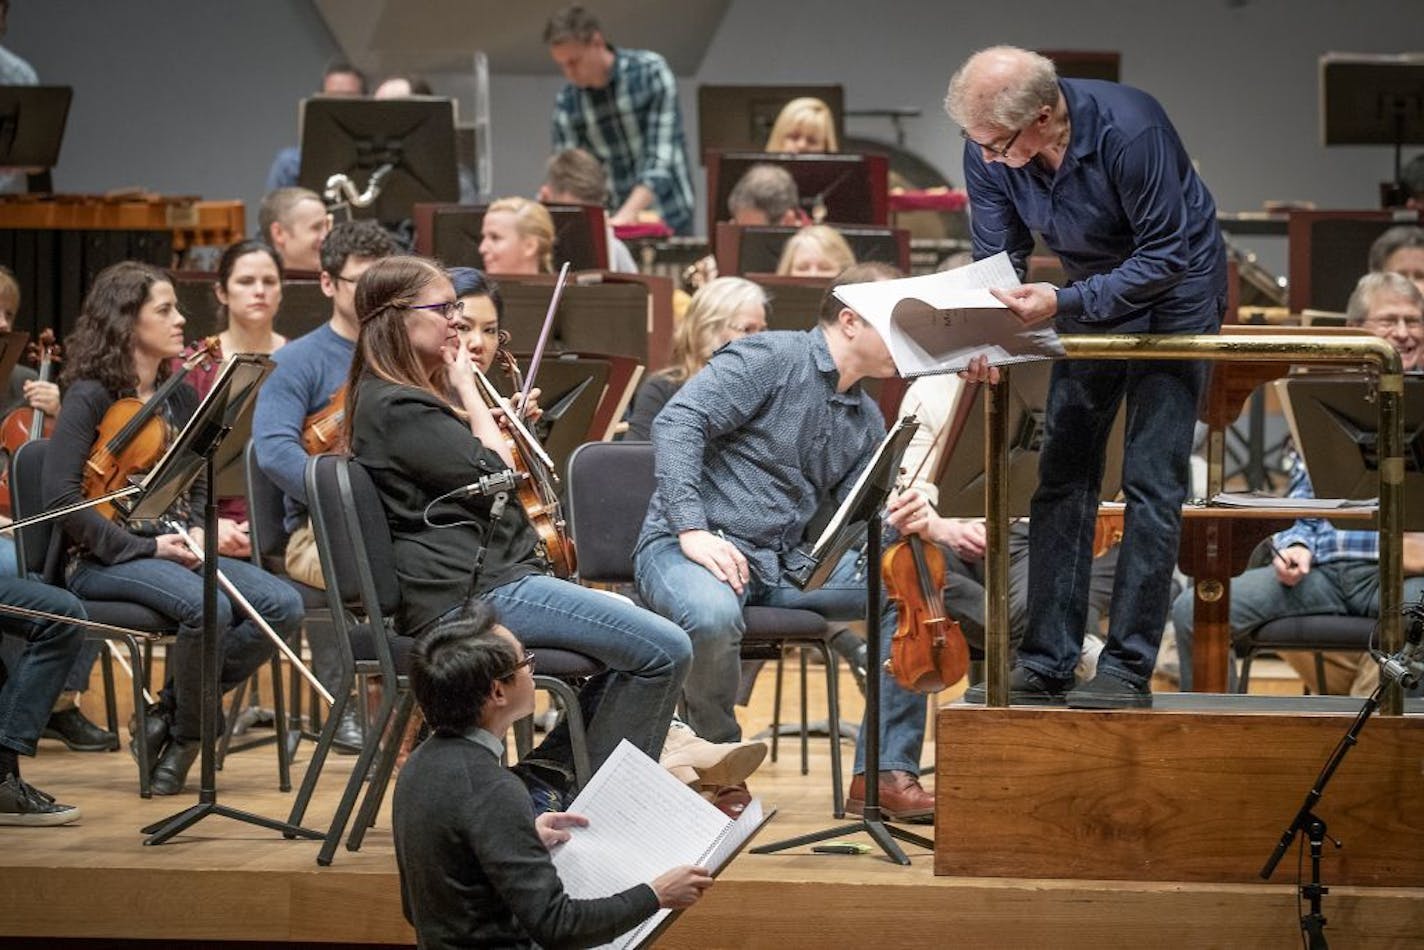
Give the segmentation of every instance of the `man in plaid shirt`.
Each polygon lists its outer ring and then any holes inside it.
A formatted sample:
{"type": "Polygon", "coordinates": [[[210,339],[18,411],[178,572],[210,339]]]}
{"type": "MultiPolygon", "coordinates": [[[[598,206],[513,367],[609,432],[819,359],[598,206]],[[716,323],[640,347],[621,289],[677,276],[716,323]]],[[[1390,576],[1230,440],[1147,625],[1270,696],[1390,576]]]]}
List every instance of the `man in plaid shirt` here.
{"type": "MultiPolygon", "coordinates": [[[[1379,617],[1379,537],[1376,531],[1342,530],[1323,519],[1303,519],[1273,537],[1276,553],[1270,566],[1252,569],[1232,581],[1229,621],[1234,638],[1278,617],[1312,615],[1379,617]]],[[[1347,307],[1347,322],[1390,341],[1400,353],[1405,372],[1424,370],[1424,297],[1409,279],[1394,273],[1370,273],[1360,280],[1347,307]]],[[[1324,692],[1362,696],[1371,693],[1378,681],[1378,667],[1367,652],[1356,654],[1326,653],[1324,692]]],[[[1190,588],[1175,601],[1172,612],[1181,663],[1182,689],[1191,688],[1193,596],[1190,588]]],[[[1424,532],[1406,532],[1404,540],[1404,604],[1414,603],[1424,592],[1424,532]]],[[[1303,462],[1297,457],[1292,473],[1289,497],[1311,498],[1315,495],[1303,462]]],[[[1287,653],[1284,657],[1316,691],[1313,657],[1307,653],[1287,653]]]]}
{"type": "Polygon", "coordinates": [[[609,47],[594,16],[578,5],[557,12],[547,23],[543,39],[568,82],[556,97],[553,119],[553,149],[582,148],[596,155],[610,174],[612,199],[617,206],[609,221],[615,226],[637,223],[639,212],[655,208],[669,227],[678,234],[690,234],[694,200],[675,79],[665,60],[655,52],[609,47]]]}

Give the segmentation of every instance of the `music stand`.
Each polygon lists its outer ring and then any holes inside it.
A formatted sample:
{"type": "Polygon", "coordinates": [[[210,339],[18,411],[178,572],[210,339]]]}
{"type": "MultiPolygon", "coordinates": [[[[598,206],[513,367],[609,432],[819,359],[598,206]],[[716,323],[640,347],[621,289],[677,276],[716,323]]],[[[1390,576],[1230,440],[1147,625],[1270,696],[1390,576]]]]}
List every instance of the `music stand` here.
{"type": "Polygon", "coordinates": [[[72,86],[0,86],[0,166],[49,169],[57,164],[73,93],[72,86]]]}
{"type": "Polygon", "coordinates": [[[884,226],[888,225],[888,159],[882,155],[842,153],[838,154],[799,154],[748,152],[707,153],[707,217],[708,235],[715,234],[716,221],[728,217],[727,200],[735,185],[753,165],[770,164],[785,168],[795,181],[803,208],[808,210],[822,203],[826,210],[826,223],[884,226]]]}
{"type": "MultiPolygon", "coordinates": [[[[776,273],[786,242],[800,229],[787,226],[745,226],[720,220],[716,225],[714,249],[720,274],[743,276],[750,273],[776,273]]],[[[909,230],[863,226],[837,226],[836,229],[849,245],[857,262],[884,262],[908,272],[910,267],[909,230]]]]}
{"type": "MultiPolygon", "coordinates": [[[[1378,413],[1373,381],[1360,375],[1310,374],[1278,382],[1278,391],[1294,442],[1304,459],[1317,498],[1367,499],[1379,496],[1378,413]]],[[[1424,531],[1424,376],[1406,375],[1403,400],[1404,460],[1404,531],[1424,531]]]]}
{"type": "Polygon", "coordinates": [[[1394,148],[1393,190],[1400,188],[1402,147],[1406,144],[1424,144],[1424,54],[1357,54],[1327,53],[1320,56],[1320,119],[1323,145],[1374,144],[1392,144],[1394,148]]]}
{"type": "MultiPolygon", "coordinates": [[[[424,212],[416,214],[417,234],[417,249],[449,266],[468,266],[486,269],[479,249],[482,238],[482,226],[487,206],[452,205],[429,209],[429,238],[425,234],[427,216],[424,212]]],[[[608,243],[604,209],[600,206],[569,203],[545,203],[555,229],[552,254],[556,261],[569,261],[573,270],[602,270],[608,267],[608,243]]]]}
{"type": "Polygon", "coordinates": [[[412,217],[412,206],[418,202],[456,202],[459,195],[455,139],[455,103],[450,98],[416,97],[394,100],[373,100],[336,97],[311,97],[300,103],[301,153],[299,184],[325,196],[330,177],[345,174],[356,188],[375,191],[368,203],[353,208],[354,216],[374,218],[386,225],[396,225],[412,217]]]}
{"type": "MultiPolygon", "coordinates": [[[[943,469],[938,479],[939,501],[936,509],[944,517],[985,518],[985,416],[983,405],[985,386],[961,385],[950,415],[950,433],[941,456],[943,469]]],[[[1015,364],[1009,379],[1007,425],[1009,514],[1013,517],[1027,517],[1029,501],[1037,487],[1039,458],[1044,430],[1044,419],[1052,366],[1049,360],[1015,364]]],[[[1120,490],[1126,406],[1120,408],[1108,440],[1101,497],[1112,500],[1120,490]]]]}
{"type": "Polygon", "coordinates": [[[805,85],[704,85],[698,87],[699,140],[704,165],[710,152],[733,150],[759,151],[765,148],[772,128],[782,109],[793,99],[806,97],[817,98],[827,105],[833,118],[838,142],[845,140],[844,116],[844,89],[840,84],[805,85]]]}
{"type": "Polygon", "coordinates": [[[289,837],[324,838],[322,833],[222,805],[217,802],[215,752],[219,696],[220,658],[217,625],[218,526],[214,461],[220,447],[236,421],[250,409],[261,383],[275,364],[265,356],[244,354],[232,357],[223,367],[207,396],[157,465],[142,479],[137,502],[116,502],[126,519],[149,520],[161,518],[200,474],[206,472],[209,487],[204,515],[204,555],[202,567],[204,594],[202,644],[201,777],[198,803],[178,813],[144,827],[145,845],[160,845],[212,813],[278,831],[289,837]]]}
{"type": "MultiPolygon", "coordinates": [[[[898,479],[902,457],[919,423],[911,416],[896,422],[846,499],[811,551],[800,563],[787,566],[786,575],[801,590],[810,590],[822,585],[863,529],[866,537],[866,628],[867,656],[880,658],[881,588],[881,522],[885,504],[898,479]]],[[[858,832],[866,832],[891,860],[905,867],[911,863],[894,838],[932,850],[935,844],[927,838],[887,824],[879,806],[880,682],[879,669],[872,669],[866,677],[864,731],[865,794],[861,820],[753,848],[752,853],[763,854],[776,852],[858,832]]]]}

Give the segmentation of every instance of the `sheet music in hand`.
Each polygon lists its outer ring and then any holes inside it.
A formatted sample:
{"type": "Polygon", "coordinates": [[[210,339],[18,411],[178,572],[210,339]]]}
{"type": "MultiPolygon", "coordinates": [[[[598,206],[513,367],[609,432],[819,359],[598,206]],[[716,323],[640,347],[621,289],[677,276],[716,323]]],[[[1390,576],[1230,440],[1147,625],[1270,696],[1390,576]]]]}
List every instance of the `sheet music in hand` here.
{"type": "MultiPolygon", "coordinates": [[[[572,838],[555,849],[551,857],[567,892],[575,899],[590,899],[612,895],[640,883],[647,883],[674,867],[686,865],[705,866],[716,876],[776,811],[764,814],[760,800],[754,798],[737,820],[730,819],[625,739],[620,743],[568,809],[589,819],[588,828],[569,828],[572,838]]],[[[641,946],[650,941],[673,920],[674,912],[665,908],[606,946],[620,948],[641,946]]]]}
{"type": "Polygon", "coordinates": [[[1051,320],[1025,326],[1012,312],[989,293],[990,288],[1003,289],[1022,285],[1005,252],[990,257],[946,272],[892,280],[842,285],[834,289],[834,295],[875,327],[884,338],[901,375],[905,378],[964,370],[972,357],[984,355],[992,366],[1064,356],[1051,320]]]}

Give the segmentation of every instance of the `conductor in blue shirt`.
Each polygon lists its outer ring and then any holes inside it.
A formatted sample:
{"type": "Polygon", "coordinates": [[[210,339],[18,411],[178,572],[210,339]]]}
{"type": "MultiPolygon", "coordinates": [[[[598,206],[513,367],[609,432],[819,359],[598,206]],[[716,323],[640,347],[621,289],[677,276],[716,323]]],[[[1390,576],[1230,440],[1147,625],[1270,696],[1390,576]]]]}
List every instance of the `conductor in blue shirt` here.
{"type": "MultiPolygon", "coordinates": [[[[1217,332],[1226,305],[1226,261],[1214,203],[1161,104],[1141,90],[1105,81],[1059,79],[1051,60],[1027,50],[993,46],[971,56],[951,79],[945,109],[961,129],[975,259],[1006,251],[1022,277],[1037,232],[1061,260],[1069,281],[1062,289],[1038,282],[993,293],[1026,324],[1049,320],[1063,333],[1201,334],[1217,332]]],[[[1032,500],[1027,631],[1010,675],[1010,703],[1128,709],[1151,706],[1150,680],[1167,612],[1180,534],[1181,507],[1189,486],[1189,452],[1207,365],[1198,361],[1059,360],[1054,366],[1047,404],[1039,486],[1032,500]],[[1073,672],[1083,637],[1095,521],[1108,434],[1124,397],[1128,408],[1122,479],[1127,508],[1107,641],[1093,681],[1076,685],[1073,672]]],[[[968,377],[995,382],[998,372],[979,361],[968,377]]]]}

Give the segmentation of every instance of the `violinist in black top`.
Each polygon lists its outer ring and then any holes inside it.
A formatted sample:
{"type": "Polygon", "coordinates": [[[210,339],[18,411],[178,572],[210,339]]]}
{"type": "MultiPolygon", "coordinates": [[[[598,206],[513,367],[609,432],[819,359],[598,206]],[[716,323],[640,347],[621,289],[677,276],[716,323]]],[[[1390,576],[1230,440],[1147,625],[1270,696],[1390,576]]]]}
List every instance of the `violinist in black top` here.
{"type": "MultiPolygon", "coordinates": [[[[197,408],[197,394],[169,377],[167,362],[184,349],[182,317],[170,276],[148,264],[124,262],[102,270],[91,287],[68,345],[64,375],[66,395],[47,456],[44,474],[46,508],[82,501],[86,472],[97,448],[108,448],[123,459],[112,439],[100,446],[99,428],[111,410],[123,411],[122,397],[132,397],[142,404],[139,415],[168,426],[171,439],[197,408]]],[[[180,793],[199,750],[203,588],[197,558],[167,519],[162,524],[113,522],[92,508],[65,517],[62,524],[69,550],[68,587],[81,598],[139,602],[178,623],[177,640],[167,654],[168,683],[160,699],[132,728],[146,728],[157,755],[152,788],[156,794],[180,793]]],[[[246,561],[222,557],[218,567],[277,632],[285,637],[299,630],[303,613],[300,597],[292,588],[246,561]]],[[[221,636],[223,692],[244,681],[270,656],[274,646],[220,590],[217,607],[221,636]]],[[[201,513],[207,487],[200,481],[168,515],[202,546],[201,513]]]]}
{"type": "MultiPolygon", "coordinates": [[[[442,618],[456,615],[472,597],[494,605],[502,622],[536,653],[541,646],[574,650],[600,660],[609,670],[588,683],[580,694],[593,767],[598,767],[624,737],[657,759],[691,658],[691,643],[676,625],[620,599],[550,576],[533,527],[512,496],[460,497],[456,490],[515,465],[504,435],[477,389],[469,349],[459,345],[456,326],[462,307],[446,274],[430,260],[394,256],[374,263],[362,276],[354,294],[360,329],[350,380],[349,444],[354,457],[371,475],[381,495],[392,532],[397,575],[401,586],[400,631],[419,637],[442,618]],[[455,392],[458,406],[446,401],[446,392],[455,392]]],[[[572,778],[566,727],[560,725],[516,769],[542,810],[557,810],[572,778]]]]}

